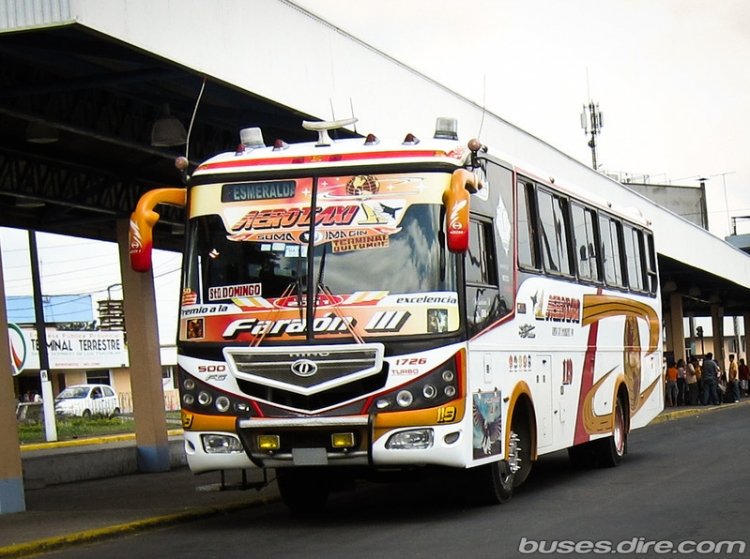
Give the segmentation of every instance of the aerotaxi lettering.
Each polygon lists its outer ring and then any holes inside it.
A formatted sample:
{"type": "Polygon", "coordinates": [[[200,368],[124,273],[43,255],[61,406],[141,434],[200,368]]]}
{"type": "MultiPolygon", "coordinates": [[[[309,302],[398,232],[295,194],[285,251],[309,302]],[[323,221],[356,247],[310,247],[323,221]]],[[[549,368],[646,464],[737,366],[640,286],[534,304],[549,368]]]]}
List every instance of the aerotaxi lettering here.
{"type": "MultiPolygon", "coordinates": [[[[280,229],[289,228],[299,228],[309,226],[311,209],[306,207],[304,208],[287,208],[269,209],[258,211],[254,210],[249,212],[231,227],[231,231],[236,232],[244,230],[280,229]]],[[[315,213],[315,225],[332,226],[351,225],[360,207],[354,204],[347,206],[331,206],[324,208],[318,207],[315,213]]]]}

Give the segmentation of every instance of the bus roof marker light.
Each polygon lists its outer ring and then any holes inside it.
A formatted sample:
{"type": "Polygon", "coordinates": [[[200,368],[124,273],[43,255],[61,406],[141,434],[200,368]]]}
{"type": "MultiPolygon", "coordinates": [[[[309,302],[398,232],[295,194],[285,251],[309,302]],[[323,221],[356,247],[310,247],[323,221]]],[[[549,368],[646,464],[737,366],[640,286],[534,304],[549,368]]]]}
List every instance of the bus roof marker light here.
{"type": "Polygon", "coordinates": [[[285,150],[289,148],[289,144],[288,144],[284,141],[281,139],[277,139],[274,141],[274,145],[272,149],[274,151],[280,151],[285,150]]]}
{"type": "Polygon", "coordinates": [[[380,140],[374,134],[370,133],[369,133],[366,138],[364,144],[365,145],[376,145],[380,143],[380,140]]]}
{"type": "Polygon", "coordinates": [[[244,147],[253,149],[266,147],[263,138],[261,129],[258,127],[251,127],[249,128],[245,128],[240,131],[240,137],[241,143],[244,147]]]}
{"type": "Polygon", "coordinates": [[[417,145],[420,141],[415,135],[411,133],[407,133],[402,144],[403,145],[417,145]]]}
{"type": "Polygon", "coordinates": [[[439,139],[458,140],[457,127],[458,126],[457,119],[446,117],[438,117],[436,120],[434,138],[439,139]]]}

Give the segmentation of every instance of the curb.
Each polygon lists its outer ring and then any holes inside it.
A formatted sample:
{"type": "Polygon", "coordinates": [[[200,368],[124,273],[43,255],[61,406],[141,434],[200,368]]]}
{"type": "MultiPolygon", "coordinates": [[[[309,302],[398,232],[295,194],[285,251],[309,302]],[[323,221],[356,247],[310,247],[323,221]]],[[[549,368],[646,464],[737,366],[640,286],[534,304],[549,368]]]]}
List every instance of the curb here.
{"type": "Polygon", "coordinates": [[[750,405],[750,397],[737,403],[726,403],[718,405],[692,407],[684,409],[667,412],[663,412],[652,420],[648,425],[653,425],[679,419],[690,416],[697,416],[706,413],[750,405]]]}
{"type": "Polygon", "coordinates": [[[256,507],[266,505],[276,501],[276,498],[262,497],[250,502],[244,501],[218,506],[201,508],[182,512],[158,516],[121,524],[64,535],[47,538],[8,546],[0,548],[0,559],[17,559],[81,544],[94,542],[112,538],[140,530],[170,525],[256,507]]]}
{"type": "MultiPolygon", "coordinates": [[[[20,446],[21,452],[82,446],[102,444],[135,440],[135,433],[123,433],[123,434],[93,437],[61,441],[25,444],[20,446]]],[[[183,434],[183,429],[167,430],[168,437],[179,436],[183,434]]]]}

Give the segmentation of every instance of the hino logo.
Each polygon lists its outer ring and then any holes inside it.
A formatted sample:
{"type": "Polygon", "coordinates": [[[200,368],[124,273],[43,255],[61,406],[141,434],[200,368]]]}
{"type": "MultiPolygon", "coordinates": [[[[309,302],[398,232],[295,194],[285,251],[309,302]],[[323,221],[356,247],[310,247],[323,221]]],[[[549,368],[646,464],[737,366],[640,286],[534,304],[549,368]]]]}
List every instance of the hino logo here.
{"type": "Polygon", "coordinates": [[[330,352],[306,352],[302,353],[289,353],[290,357],[296,358],[319,357],[326,357],[330,355],[330,352]]]}
{"type": "Polygon", "coordinates": [[[314,361],[307,359],[299,359],[292,363],[291,367],[291,371],[296,375],[300,377],[310,377],[316,374],[318,369],[317,365],[314,361]]]}

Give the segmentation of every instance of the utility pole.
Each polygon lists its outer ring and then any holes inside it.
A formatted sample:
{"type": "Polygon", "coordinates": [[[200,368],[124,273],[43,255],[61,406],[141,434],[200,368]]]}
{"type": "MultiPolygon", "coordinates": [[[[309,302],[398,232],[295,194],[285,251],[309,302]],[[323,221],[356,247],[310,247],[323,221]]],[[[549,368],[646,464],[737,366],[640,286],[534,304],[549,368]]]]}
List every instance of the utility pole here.
{"type": "Polygon", "coordinates": [[[584,134],[591,135],[588,145],[592,151],[592,166],[594,170],[598,170],[596,151],[596,137],[603,125],[602,113],[599,108],[599,104],[589,100],[588,106],[583,105],[583,110],[580,116],[581,120],[581,126],[584,130],[584,134]]]}

